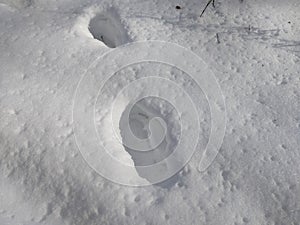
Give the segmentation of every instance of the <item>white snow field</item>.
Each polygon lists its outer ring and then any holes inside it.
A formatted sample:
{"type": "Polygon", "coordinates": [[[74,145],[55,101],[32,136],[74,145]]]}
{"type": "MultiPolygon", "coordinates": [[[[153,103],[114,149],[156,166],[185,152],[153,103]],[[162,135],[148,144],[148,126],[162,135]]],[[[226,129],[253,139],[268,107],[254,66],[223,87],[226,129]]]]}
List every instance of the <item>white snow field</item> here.
{"type": "MultiPolygon", "coordinates": [[[[263,225],[300,225],[300,0],[259,0],[215,0],[215,8],[210,4],[200,19],[200,15],[206,4],[207,0],[152,0],[0,0],[0,225],[122,225],[240,225],[244,224],[263,225]],[[154,40],[177,44],[194,53],[204,60],[207,66],[202,68],[204,77],[211,79],[213,73],[220,87],[226,104],[226,130],[219,153],[206,170],[198,170],[215,121],[211,114],[212,106],[208,101],[208,96],[187,73],[174,65],[148,61],[130,65],[119,70],[107,80],[104,72],[118,65],[106,60],[110,51],[120,52],[119,56],[131,61],[131,57],[151,54],[136,47],[133,52],[125,52],[129,43],[154,40]],[[98,156],[101,152],[88,147],[93,146],[94,136],[88,129],[97,130],[97,137],[110,156],[131,169],[125,170],[98,156]],[[155,93],[174,101],[170,102],[150,95],[131,105],[130,101],[147,92],[151,87],[155,93]],[[74,107],[85,101],[80,94],[90,93],[94,88],[96,96],[88,96],[87,106],[74,107]],[[77,128],[77,118],[83,124],[93,121],[95,126],[77,128]],[[199,141],[191,157],[186,156],[195,140],[199,141]],[[161,165],[150,171],[144,168],[154,163],[161,165]],[[154,150],[142,152],[135,151],[134,146],[154,150]],[[105,85],[98,93],[97,84],[105,81],[105,85]],[[94,117],[79,116],[91,112],[94,117]],[[94,75],[94,79],[86,80],[87,75],[94,75]],[[177,144],[182,147],[174,154],[177,144]],[[85,135],[86,139],[78,139],[79,135],[85,135]],[[159,82],[154,76],[164,77],[159,82]],[[104,176],[99,170],[106,168],[104,176]],[[171,156],[173,160],[162,160],[171,156]],[[163,177],[171,177],[163,182],[163,177]],[[193,102],[193,108],[187,98],[193,102]],[[85,86],[80,88],[83,81],[85,86]]],[[[175,52],[177,62],[192,67],[188,63],[190,58],[175,52]]],[[[211,89],[212,94],[219,90],[211,89]]]]}

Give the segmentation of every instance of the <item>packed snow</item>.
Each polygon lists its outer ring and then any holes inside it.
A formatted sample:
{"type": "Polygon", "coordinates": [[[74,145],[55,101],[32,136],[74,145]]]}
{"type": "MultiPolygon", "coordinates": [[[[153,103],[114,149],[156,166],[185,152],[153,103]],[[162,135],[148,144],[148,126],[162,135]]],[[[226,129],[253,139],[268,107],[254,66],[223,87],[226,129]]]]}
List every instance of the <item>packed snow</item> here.
{"type": "Polygon", "coordinates": [[[0,224],[4,225],[125,224],[151,225],[158,224],[201,224],[216,225],[227,224],[300,225],[300,2],[296,0],[242,0],[215,1],[200,15],[208,1],[204,0],[169,1],[163,0],[148,1],[144,0],[0,0],[0,224]],[[159,62],[149,61],[133,63],[136,58],[159,57],[165,54],[159,62]],[[199,64],[194,63],[192,55],[199,56],[199,64]],[[172,65],[164,63],[172,59],[177,63],[172,65]],[[198,71],[200,76],[190,76],[193,71],[198,71]],[[204,151],[212,144],[215,149],[204,151]],[[186,67],[188,71],[181,70],[179,65],[186,67]],[[114,74],[106,73],[117,68],[114,74]],[[216,99],[215,105],[210,102],[212,98],[216,99]],[[120,68],[127,61],[132,63],[120,68]],[[213,144],[211,136],[214,132],[213,144]]]}

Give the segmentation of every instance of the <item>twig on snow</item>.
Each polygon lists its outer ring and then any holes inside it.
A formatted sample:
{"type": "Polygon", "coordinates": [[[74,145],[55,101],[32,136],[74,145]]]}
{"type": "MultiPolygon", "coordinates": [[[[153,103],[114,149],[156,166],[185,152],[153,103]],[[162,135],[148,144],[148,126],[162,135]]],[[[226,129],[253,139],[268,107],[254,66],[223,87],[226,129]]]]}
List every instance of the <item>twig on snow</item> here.
{"type": "Polygon", "coordinates": [[[217,32],[216,35],[217,44],[220,44],[219,34],[217,32]]]}
{"type": "Polygon", "coordinates": [[[201,18],[202,16],[206,10],[208,6],[212,3],[212,5],[215,9],[215,0],[209,0],[205,7],[200,15],[201,18]]]}

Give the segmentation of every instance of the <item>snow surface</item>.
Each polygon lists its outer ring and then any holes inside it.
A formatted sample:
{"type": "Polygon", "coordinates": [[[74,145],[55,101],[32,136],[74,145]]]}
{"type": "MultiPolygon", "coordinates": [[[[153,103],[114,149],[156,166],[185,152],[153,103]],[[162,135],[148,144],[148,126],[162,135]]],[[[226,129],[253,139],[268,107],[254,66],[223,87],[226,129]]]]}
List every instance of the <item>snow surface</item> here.
{"type": "MultiPolygon", "coordinates": [[[[0,0],[0,166],[0,224],[23,224],[27,225],[44,224],[148,224],[237,224],[296,225],[300,224],[300,76],[300,1],[293,0],[216,1],[216,8],[208,7],[202,18],[198,18],[207,2],[203,0],[175,1],[156,0],[152,1],[138,0],[60,0],[39,1],[35,0],[0,0]],[[209,168],[203,172],[199,172],[198,167],[202,154],[201,148],[208,142],[210,117],[208,104],[203,93],[191,84],[182,72],[170,67],[151,63],[129,68],[118,73],[125,78],[111,83],[104,90],[108,97],[116,94],[113,89],[123,85],[139,72],[156,74],[168,72],[199,101],[198,107],[203,110],[201,144],[187,165],[177,174],[165,182],[144,187],[130,187],[114,183],[98,175],[86,162],[80,153],[74,135],[72,120],[72,111],[74,95],[79,82],[92,62],[101,55],[126,43],[147,40],[160,40],[178,44],[192,51],[206,61],[219,83],[226,102],[227,116],[226,132],[220,152],[209,168]],[[181,10],[175,9],[176,5],[181,5],[181,10]]],[[[141,129],[149,118],[159,116],[164,118],[165,126],[154,125],[155,132],[168,131],[166,138],[158,150],[167,150],[161,154],[151,154],[145,161],[128,148],[111,147],[112,152],[131,165],[148,164],[159,160],[173,149],[179,138],[180,123],[175,111],[171,116],[172,107],[166,103],[162,107],[150,97],[149,102],[139,102],[128,117],[134,132],[141,137],[148,137],[150,132],[141,129]]],[[[96,108],[97,124],[101,140],[113,145],[118,142],[111,141],[110,123],[106,121],[106,104],[110,103],[101,98],[96,108]]],[[[123,95],[124,102],[117,105],[120,113],[114,116],[115,125],[119,130],[121,139],[127,140],[127,129],[123,119],[127,108],[127,98],[134,90],[123,95]]],[[[151,175],[137,169],[135,173],[151,183],[151,175]]],[[[166,88],[171,97],[177,95],[166,88]]]]}

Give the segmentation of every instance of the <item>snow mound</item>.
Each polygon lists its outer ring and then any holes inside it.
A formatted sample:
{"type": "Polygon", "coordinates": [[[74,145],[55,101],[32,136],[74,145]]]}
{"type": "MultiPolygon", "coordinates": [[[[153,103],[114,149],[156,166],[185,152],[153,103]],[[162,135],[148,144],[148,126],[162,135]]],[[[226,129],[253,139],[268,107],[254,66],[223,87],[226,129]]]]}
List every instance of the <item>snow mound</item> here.
{"type": "Polygon", "coordinates": [[[107,46],[110,48],[114,48],[127,43],[131,41],[130,40],[126,30],[121,22],[120,16],[118,14],[115,10],[111,9],[110,10],[99,13],[98,13],[90,20],[89,25],[89,30],[93,37],[98,40],[102,42],[107,46]]]}

